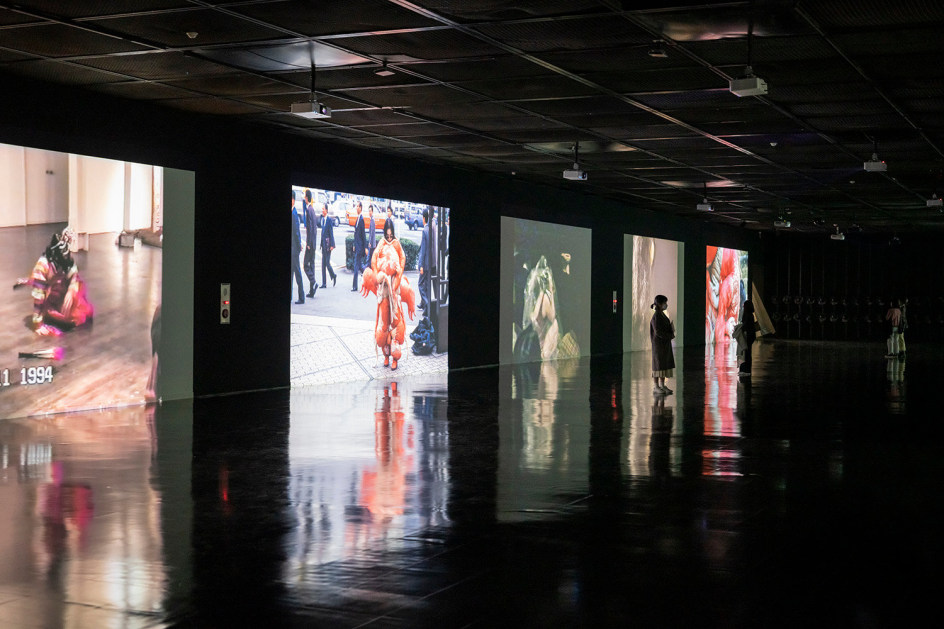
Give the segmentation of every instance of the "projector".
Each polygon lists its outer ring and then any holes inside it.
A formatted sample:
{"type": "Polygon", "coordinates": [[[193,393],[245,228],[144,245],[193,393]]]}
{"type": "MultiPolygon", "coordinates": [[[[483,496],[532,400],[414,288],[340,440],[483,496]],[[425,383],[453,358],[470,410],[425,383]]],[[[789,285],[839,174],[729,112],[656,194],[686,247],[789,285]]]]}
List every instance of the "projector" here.
{"type": "Polygon", "coordinates": [[[926,201],[927,208],[936,208],[934,207],[940,208],[944,205],[944,201],[940,198],[935,195],[926,201]]]}
{"type": "Polygon", "coordinates": [[[578,163],[574,163],[572,170],[567,170],[563,171],[563,178],[569,180],[581,181],[585,181],[588,179],[588,175],[585,171],[581,170],[578,163]]]}
{"type": "Polygon", "coordinates": [[[833,240],[842,241],[845,239],[845,235],[841,232],[837,232],[837,233],[830,234],[830,238],[833,240]]]}
{"type": "Polygon", "coordinates": [[[731,80],[729,84],[730,92],[739,97],[767,95],[768,91],[766,82],[761,78],[754,76],[750,76],[731,80]]]}
{"type": "Polygon", "coordinates": [[[702,202],[696,205],[696,209],[700,211],[713,211],[712,205],[709,202],[708,204],[707,199],[702,202]]]}
{"type": "Polygon", "coordinates": [[[863,167],[866,172],[887,172],[887,164],[883,161],[878,159],[877,153],[873,153],[871,159],[864,162],[863,167]]]}
{"type": "Polygon", "coordinates": [[[309,119],[323,119],[331,117],[331,109],[325,105],[321,104],[315,100],[296,103],[291,104],[291,113],[309,119]]]}
{"type": "Polygon", "coordinates": [[[788,220],[781,220],[783,219],[774,221],[774,226],[777,227],[783,228],[787,228],[791,227],[791,222],[788,220]]]}

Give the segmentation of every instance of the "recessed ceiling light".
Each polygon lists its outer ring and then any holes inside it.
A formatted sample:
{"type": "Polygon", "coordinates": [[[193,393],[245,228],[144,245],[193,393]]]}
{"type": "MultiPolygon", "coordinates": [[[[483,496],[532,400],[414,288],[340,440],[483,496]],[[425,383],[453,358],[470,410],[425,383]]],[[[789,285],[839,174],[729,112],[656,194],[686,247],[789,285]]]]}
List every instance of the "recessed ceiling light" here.
{"type": "Polygon", "coordinates": [[[653,58],[667,58],[667,53],[662,40],[657,40],[648,48],[648,55],[653,58]]]}
{"type": "Polygon", "coordinates": [[[396,73],[394,71],[388,68],[386,60],[384,60],[382,66],[374,72],[376,76],[387,77],[392,76],[396,73]]]}

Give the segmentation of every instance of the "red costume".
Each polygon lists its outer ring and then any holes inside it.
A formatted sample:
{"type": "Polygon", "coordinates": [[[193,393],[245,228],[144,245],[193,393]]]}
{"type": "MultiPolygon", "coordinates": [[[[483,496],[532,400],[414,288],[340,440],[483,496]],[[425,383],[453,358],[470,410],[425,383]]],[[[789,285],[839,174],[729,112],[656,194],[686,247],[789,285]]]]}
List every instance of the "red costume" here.
{"type": "Polygon", "coordinates": [[[75,236],[68,227],[60,234],[54,235],[49,246],[36,263],[27,284],[31,285],[34,304],[33,323],[37,333],[44,335],[54,334],[82,325],[92,319],[94,306],[88,301],[85,284],[81,279],[69,248],[75,236]]]}
{"type": "Polygon", "coordinates": [[[401,301],[407,304],[411,321],[415,314],[415,293],[404,276],[405,256],[398,240],[385,238],[378,243],[371,260],[370,268],[364,272],[361,290],[362,295],[366,297],[369,292],[376,294],[378,299],[375,329],[375,341],[385,356],[384,365],[396,369],[398,360],[402,357],[401,345],[404,341],[406,324],[404,319],[401,301]]]}
{"type": "Polygon", "coordinates": [[[734,249],[707,247],[706,285],[706,343],[723,343],[730,335],[731,330],[738,320],[740,304],[740,270],[738,264],[737,253],[734,249]]]}

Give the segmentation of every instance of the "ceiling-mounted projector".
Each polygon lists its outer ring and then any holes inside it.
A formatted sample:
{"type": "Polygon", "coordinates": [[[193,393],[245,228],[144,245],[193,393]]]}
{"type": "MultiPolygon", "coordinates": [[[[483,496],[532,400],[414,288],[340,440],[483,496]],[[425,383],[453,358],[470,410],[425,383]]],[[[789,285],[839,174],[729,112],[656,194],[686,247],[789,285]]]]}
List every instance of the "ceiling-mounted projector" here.
{"type": "Polygon", "coordinates": [[[563,171],[563,178],[568,180],[585,181],[588,179],[588,175],[586,171],[581,170],[578,163],[573,163],[573,169],[563,171]]]}
{"type": "Polygon", "coordinates": [[[936,193],[931,196],[931,198],[926,201],[927,208],[941,208],[944,203],[941,198],[938,197],[936,193]]]}
{"type": "Polygon", "coordinates": [[[773,222],[775,227],[783,228],[787,228],[791,227],[791,222],[788,220],[780,219],[773,222]]]}
{"type": "Polygon", "coordinates": [[[321,104],[316,100],[304,101],[306,102],[292,103],[290,111],[292,114],[311,119],[323,119],[331,117],[331,109],[325,105],[321,104]]]}
{"type": "Polygon", "coordinates": [[[733,79],[729,82],[729,88],[730,92],[739,97],[756,96],[766,95],[768,92],[767,83],[762,79],[752,75],[741,78],[733,79]]]}
{"type": "Polygon", "coordinates": [[[863,167],[866,172],[887,172],[887,164],[883,160],[879,160],[877,153],[873,153],[870,160],[864,162],[863,167]]]}
{"type": "Polygon", "coordinates": [[[830,238],[833,240],[842,241],[845,239],[845,235],[842,233],[837,231],[836,233],[830,234],[830,238]]]}

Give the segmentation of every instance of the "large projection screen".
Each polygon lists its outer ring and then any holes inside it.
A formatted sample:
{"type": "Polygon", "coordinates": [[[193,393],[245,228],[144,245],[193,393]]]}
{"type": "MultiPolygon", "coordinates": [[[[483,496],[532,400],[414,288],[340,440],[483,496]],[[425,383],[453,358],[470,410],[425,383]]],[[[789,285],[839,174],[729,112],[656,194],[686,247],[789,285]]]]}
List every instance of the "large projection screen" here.
{"type": "Polygon", "coordinates": [[[748,297],[748,251],[711,246],[706,249],[706,296],[705,341],[707,345],[720,344],[729,341],[734,327],[739,320],[741,306],[748,297]]]}
{"type": "Polygon", "coordinates": [[[624,235],[624,271],[623,352],[650,350],[649,326],[653,311],[650,307],[656,295],[661,294],[668,298],[668,309],[666,313],[676,326],[676,338],[673,344],[680,345],[683,334],[683,318],[678,314],[684,312],[683,298],[684,294],[684,243],[668,240],[636,235],[624,235]]]}
{"type": "MultiPolygon", "coordinates": [[[[293,248],[290,353],[291,384],[292,388],[444,372],[448,371],[449,255],[449,208],[363,194],[292,185],[293,239],[298,238],[297,251],[293,248]],[[387,244],[384,233],[386,225],[393,224],[394,238],[387,244]],[[355,239],[362,256],[355,261],[355,239]]],[[[289,211],[290,197],[287,190],[285,212],[289,211]]]]}
{"type": "Polygon", "coordinates": [[[514,218],[503,216],[501,220],[500,345],[499,359],[502,364],[537,362],[590,355],[590,303],[592,230],[584,228],[514,218]]]}
{"type": "Polygon", "coordinates": [[[18,417],[143,404],[192,396],[192,346],[194,173],[156,166],[17,146],[0,144],[0,285],[8,292],[0,307],[6,325],[0,327],[0,418],[18,417]],[[175,282],[166,292],[162,279],[165,247],[175,282]]]}

